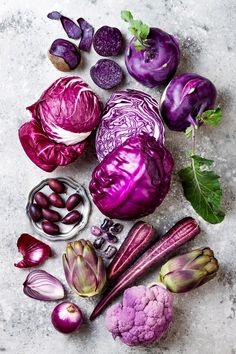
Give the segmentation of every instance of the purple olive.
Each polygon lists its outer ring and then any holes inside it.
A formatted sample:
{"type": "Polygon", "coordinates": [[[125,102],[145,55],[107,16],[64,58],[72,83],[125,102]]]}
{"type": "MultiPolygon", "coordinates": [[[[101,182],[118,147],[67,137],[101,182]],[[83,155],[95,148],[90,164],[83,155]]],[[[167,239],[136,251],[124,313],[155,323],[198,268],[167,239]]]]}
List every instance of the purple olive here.
{"type": "Polygon", "coordinates": [[[93,243],[94,248],[98,249],[102,249],[101,248],[103,245],[105,241],[106,240],[102,237],[99,237],[98,239],[97,237],[93,243]]]}
{"type": "Polygon", "coordinates": [[[79,194],[75,193],[75,194],[70,195],[67,200],[66,203],[66,207],[68,211],[70,211],[74,209],[82,200],[82,198],[79,194]]]}
{"type": "Polygon", "coordinates": [[[61,220],[61,215],[56,211],[49,209],[42,209],[42,213],[43,217],[49,221],[52,221],[57,222],[61,220]]]}
{"type": "Polygon", "coordinates": [[[65,207],[65,203],[63,199],[62,199],[60,195],[59,195],[54,192],[55,193],[50,194],[50,197],[49,195],[48,199],[51,204],[52,205],[58,208],[63,208],[65,207]]]}
{"type": "Polygon", "coordinates": [[[46,209],[49,207],[49,201],[47,197],[44,193],[40,192],[37,192],[34,196],[34,198],[38,205],[43,208],[46,209]]]}
{"type": "Polygon", "coordinates": [[[108,246],[104,252],[104,254],[103,252],[104,257],[109,259],[113,257],[116,253],[117,251],[116,247],[112,246],[108,246]]]}
{"type": "Polygon", "coordinates": [[[60,233],[59,226],[50,221],[46,220],[43,220],[42,223],[42,228],[44,232],[50,235],[58,235],[60,233]]]}
{"type": "Polygon", "coordinates": [[[61,182],[56,179],[52,178],[50,180],[49,178],[48,184],[49,186],[54,192],[59,193],[63,193],[65,190],[65,185],[61,182]]]}
{"type": "Polygon", "coordinates": [[[76,210],[74,210],[70,212],[65,216],[63,218],[61,221],[62,223],[67,225],[74,224],[80,221],[82,216],[81,217],[81,213],[76,210]]]}
{"type": "Polygon", "coordinates": [[[32,203],[34,204],[30,204],[29,208],[29,212],[30,216],[34,222],[39,222],[37,221],[41,220],[42,216],[42,212],[41,208],[38,204],[32,203]]]}
{"type": "Polygon", "coordinates": [[[100,228],[96,226],[92,226],[90,230],[91,230],[92,235],[96,236],[100,236],[102,233],[101,229],[100,228]]]}

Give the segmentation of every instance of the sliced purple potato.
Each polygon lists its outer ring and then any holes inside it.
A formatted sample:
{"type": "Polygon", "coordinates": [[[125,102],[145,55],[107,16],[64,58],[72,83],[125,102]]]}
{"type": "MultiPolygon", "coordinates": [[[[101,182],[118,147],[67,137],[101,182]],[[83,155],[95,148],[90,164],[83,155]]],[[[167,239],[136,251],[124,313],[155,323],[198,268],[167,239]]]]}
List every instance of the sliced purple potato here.
{"type": "Polygon", "coordinates": [[[64,16],[61,16],[60,20],[61,20],[62,25],[69,38],[74,39],[78,39],[81,37],[82,31],[80,27],[74,22],[70,19],[64,16]]]}
{"type": "Polygon", "coordinates": [[[100,59],[90,70],[90,75],[95,84],[101,88],[106,89],[110,89],[120,84],[123,80],[124,76],[123,72],[121,68],[115,61],[108,59],[100,59]]]}
{"type": "Polygon", "coordinates": [[[77,21],[79,24],[82,31],[82,34],[80,42],[79,47],[80,50],[88,52],[90,51],[93,40],[94,29],[87,21],[82,18],[79,18],[77,21]]]}
{"type": "Polygon", "coordinates": [[[50,12],[47,16],[49,19],[54,20],[60,20],[62,16],[58,11],[54,11],[50,12]]]}
{"type": "Polygon", "coordinates": [[[117,56],[121,51],[124,43],[122,35],[119,29],[114,27],[104,26],[97,30],[93,38],[93,45],[96,52],[100,55],[106,57],[113,56],[117,56]]]}
{"type": "Polygon", "coordinates": [[[81,56],[76,45],[69,41],[64,39],[56,39],[52,44],[49,50],[48,55],[48,56],[50,60],[57,69],[64,72],[68,71],[73,70],[79,65],[81,60],[81,56]]]}

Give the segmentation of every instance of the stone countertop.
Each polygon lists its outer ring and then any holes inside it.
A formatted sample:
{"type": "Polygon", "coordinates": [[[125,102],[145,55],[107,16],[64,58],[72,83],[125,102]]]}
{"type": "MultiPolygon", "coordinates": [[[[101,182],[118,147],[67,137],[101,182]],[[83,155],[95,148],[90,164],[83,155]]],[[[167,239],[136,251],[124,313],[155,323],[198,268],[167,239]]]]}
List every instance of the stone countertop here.
{"type": "MultiPolygon", "coordinates": [[[[118,0],[67,0],[61,1],[1,0],[0,9],[0,147],[1,175],[0,192],[1,237],[0,258],[0,352],[11,354],[75,354],[79,353],[104,354],[152,353],[159,354],[236,354],[236,336],[235,253],[236,241],[235,237],[236,223],[235,211],[236,173],[236,127],[235,123],[236,61],[236,3],[231,0],[164,0],[156,1],[118,0]],[[36,301],[23,295],[22,284],[29,271],[15,268],[12,263],[19,257],[15,242],[22,232],[34,233],[24,212],[29,191],[43,179],[49,176],[72,176],[87,187],[92,169],[97,163],[93,152],[88,152],[78,161],[66,168],[59,168],[52,175],[44,172],[31,163],[24,153],[19,143],[17,130],[21,124],[30,118],[30,114],[25,110],[54,80],[63,75],[54,68],[47,58],[47,50],[54,39],[66,36],[60,25],[47,19],[47,12],[58,10],[70,17],[84,17],[98,28],[103,24],[120,27],[127,39],[127,25],[120,20],[120,11],[127,8],[144,21],[176,35],[180,42],[182,54],[179,72],[193,71],[206,76],[214,82],[218,90],[218,101],[223,110],[224,120],[220,126],[203,128],[198,137],[198,152],[215,160],[215,169],[220,176],[224,190],[223,208],[226,212],[225,221],[218,225],[210,225],[199,218],[202,230],[201,235],[182,249],[184,250],[207,245],[213,248],[220,263],[220,270],[217,277],[208,284],[188,294],[175,296],[173,322],[167,334],[158,344],[145,348],[131,349],[112,337],[105,329],[103,315],[90,324],[87,319],[79,334],[63,335],[54,330],[50,321],[50,314],[55,304],[36,301]]],[[[183,196],[176,172],[186,163],[185,152],[190,142],[184,140],[182,134],[166,131],[167,146],[173,153],[175,160],[175,169],[170,192],[163,203],[154,214],[146,218],[162,233],[179,219],[187,215],[197,216],[183,196]]],[[[61,261],[61,254],[65,248],[65,242],[51,243],[55,253],[54,257],[43,264],[42,268],[51,272],[65,283],[61,261]]],[[[105,101],[110,94],[95,87],[89,76],[89,69],[99,56],[93,52],[84,56],[84,66],[74,73],[82,76],[105,101]]],[[[95,299],[85,300],[74,295],[68,289],[68,297],[79,305],[87,318],[95,303],[95,299]]],[[[140,85],[127,75],[124,87],[140,89],[150,93],[159,101],[161,90],[156,89],[150,90],[140,85]]],[[[88,227],[101,222],[102,216],[94,206],[88,227]]],[[[146,285],[156,279],[157,269],[139,282],[146,285]]],[[[91,238],[88,228],[80,233],[80,237],[91,238]]],[[[118,61],[124,67],[123,58],[119,57],[118,61]]],[[[127,230],[131,223],[126,223],[127,230]]]]}

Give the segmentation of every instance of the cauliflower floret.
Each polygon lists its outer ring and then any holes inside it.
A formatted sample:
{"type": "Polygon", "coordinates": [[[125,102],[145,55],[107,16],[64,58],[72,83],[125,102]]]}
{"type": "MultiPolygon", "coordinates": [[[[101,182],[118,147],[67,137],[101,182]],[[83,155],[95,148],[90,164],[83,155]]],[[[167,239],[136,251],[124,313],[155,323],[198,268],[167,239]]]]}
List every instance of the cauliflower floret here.
{"type": "Polygon", "coordinates": [[[167,330],[172,319],[173,305],[173,298],[170,292],[161,285],[155,285],[151,287],[135,286],[127,289],[124,293],[122,302],[114,305],[109,308],[107,312],[105,321],[107,329],[111,332],[114,338],[118,336],[126,344],[130,346],[144,345],[159,340],[167,330]]]}

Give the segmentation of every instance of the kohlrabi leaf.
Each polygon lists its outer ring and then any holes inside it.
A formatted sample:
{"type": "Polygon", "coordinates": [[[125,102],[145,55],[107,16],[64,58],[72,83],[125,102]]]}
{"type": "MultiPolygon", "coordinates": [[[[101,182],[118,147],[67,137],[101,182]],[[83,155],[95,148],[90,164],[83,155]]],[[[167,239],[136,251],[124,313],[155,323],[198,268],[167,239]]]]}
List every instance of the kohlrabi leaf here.
{"type": "Polygon", "coordinates": [[[191,158],[191,164],[187,167],[179,171],[179,176],[181,180],[184,192],[185,197],[192,205],[195,210],[203,219],[212,224],[216,224],[222,222],[224,218],[225,214],[219,209],[222,195],[222,191],[219,180],[220,177],[213,171],[211,171],[207,168],[213,164],[213,160],[209,160],[196,155],[192,155],[191,158]]]}
{"type": "Polygon", "coordinates": [[[204,112],[199,116],[196,118],[197,120],[206,124],[212,125],[213,126],[217,126],[222,120],[222,112],[220,107],[218,107],[214,110],[208,110],[204,112]]]}
{"type": "Polygon", "coordinates": [[[137,41],[134,42],[134,45],[137,51],[139,51],[143,49],[145,49],[144,41],[146,40],[148,36],[150,31],[150,27],[139,20],[134,20],[132,15],[130,11],[128,11],[124,10],[126,11],[121,11],[121,17],[124,21],[129,23],[129,29],[132,34],[137,38],[137,41]]]}

